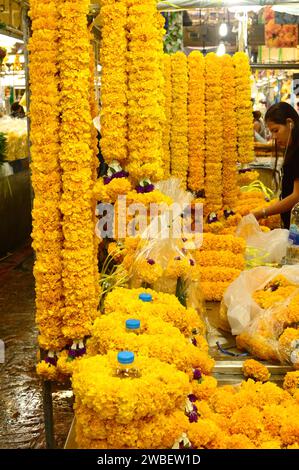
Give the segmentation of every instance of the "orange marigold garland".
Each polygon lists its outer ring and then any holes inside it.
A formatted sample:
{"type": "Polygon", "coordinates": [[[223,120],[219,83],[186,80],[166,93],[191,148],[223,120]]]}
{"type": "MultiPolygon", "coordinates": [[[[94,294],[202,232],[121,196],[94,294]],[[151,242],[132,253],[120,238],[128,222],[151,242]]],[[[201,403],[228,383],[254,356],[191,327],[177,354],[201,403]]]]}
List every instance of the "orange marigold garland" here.
{"type": "Polygon", "coordinates": [[[101,150],[106,163],[109,164],[116,160],[122,164],[126,163],[127,155],[127,83],[128,79],[127,74],[127,39],[126,34],[127,10],[126,1],[115,1],[103,0],[101,7],[100,16],[102,37],[100,62],[102,66],[101,87],[101,99],[102,103],[101,118],[101,150]]]}
{"type": "Polygon", "coordinates": [[[63,173],[63,193],[61,207],[63,215],[63,226],[64,242],[62,254],[63,262],[63,282],[65,301],[65,305],[62,330],[67,339],[78,340],[89,334],[92,321],[96,315],[98,301],[96,296],[94,262],[94,232],[93,209],[91,194],[94,173],[93,168],[93,152],[91,146],[91,130],[92,120],[89,99],[90,68],[89,64],[90,40],[86,19],[89,9],[89,0],[81,0],[80,4],[69,1],[60,0],[60,32],[61,36],[59,54],[61,98],[63,103],[60,134],[61,144],[60,160],[63,173]]]}
{"type": "Polygon", "coordinates": [[[223,204],[233,208],[237,198],[238,189],[237,182],[237,125],[235,109],[235,74],[232,57],[226,54],[221,58],[222,72],[222,81],[223,131],[222,176],[223,198],[223,204]]]}
{"type": "Polygon", "coordinates": [[[62,278],[61,255],[62,241],[61,214],[59,208],[59,204],[61,193],[61,176],[59,168],[59,120],[60,104],[58,88],[57,61],[58,55],[58,12],[56,2],[45,0],[41,1],[31,0],[30,5],[30,16],[32,20],[32,36],[29,43],[30,59],[30,80],[31,102],[30,110],[31,126],[31,161],[32,182],[35,195],[33,211],[33,246],[35,250],[36,258],[34,269],[36,285],[36,319],[40,333],[39,344],[44,350],[60,350],[66,342],[61,330],[63,300],[62,299],[62,278]]]}
{"type": "Polygon", "coordinates": [[[187,107],[188,79],[187,60],[186,55],[182,52],[177,52],[171,57],[172,73],[172,110],[171,133],[171,175],[181,179],[182,185],[186,189],[188,165],[188,126],[187,107]]]}
{"type": "MultiPolygon", "coordinates": [[[[89,94],[90,110],[92,119],[99,115],[99,108],[98,104],[96,100],[95,83],[96,74],[95,71],[95,53],[94,48],[91,42],[89,49],[89,64],[90,68],[89,87],[89,94]]],[[[92,180],[96,182],[97,176],[97,170],[99,165],[98,154],[99,150],[98,145],[97,130],[92,121],[91,126],[91,146],[93,150],[92,180]]],[[[100,293],[99,280],[98,257],[98,237],[94,236],[93,238],[94,244],[94,280],[96,293],[99,294],[100,293]]],[[[93,222],[94,226],[96,225],[97,219],[95,214],[96,204],[93,198],[92,208],[93,222]]],[[[93,36],[90,33],[90,42],[93,36]]]]}
{"type": "Polygon", "coordinates": [[[203,54],[197,51],[193,51],[188,57],[188,68],[189,72],[188,91],[188,134],[189,156],[188,186],[192,191],[198,192],[204,189],[204,159],[205,105],[204,59],[203,54]]]}
{"type": "Polygon", "coordinates": [[[128,146],[129,156],[126,168],[135,183],[139,183],[145,180],[158,180],[163,177],[162,158],[163,153],[162,146],[162,124],[165,119],[164,108],[162,60],[163,52],[162,41],[163,31],[156,9],[156,0],[128,0],[128,16],[127,20],[128,38],[128,60],[127,65],[129,86],[128,91],[128,146]]]}
{"type": "Polygon", "coordinates": [[[171,118],[172,89],[171,86],[171,57],[167,54],[163,54],[163,64],[164,86],[164,94],[165,102],[164,100],[165,121],[163,127],[163,157],[164,179],[168,178],[170,175],[170,140],[171,118]]]}
{"type": "Polygon", "coordinates": [[[238,161],[241,163],[247,163],[252,161],[254,157],[254,142],[252,120],[251,86],[250,85],[250,68],[247,55],[243,52],[237,52],[233,57],[235,68],[235,79],[236,101],[236,105],[237,121],[238,125],[237,129],[238,137],[238,161]]]}
{"type": "Polygon", "coordinates": [[[222,206],[222,163],[223,141],[222,106],[221,101],[222,97],[221,78],[221,69],[220,58],[214,53],[209,53],[205,58],[205,71],[206,85],[205,89],[206,111],[206,132],[205,145],[206,149],[205,156],[205,194],[207,201],[205,208],[205,212],[211,212],[219,210],[222,206]]]}

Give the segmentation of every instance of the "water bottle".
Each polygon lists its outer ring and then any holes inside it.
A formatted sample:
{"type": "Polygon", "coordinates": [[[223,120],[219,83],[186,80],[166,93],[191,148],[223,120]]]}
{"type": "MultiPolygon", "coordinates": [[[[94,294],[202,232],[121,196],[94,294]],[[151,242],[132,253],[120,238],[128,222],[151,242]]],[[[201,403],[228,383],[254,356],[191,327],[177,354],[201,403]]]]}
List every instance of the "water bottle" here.
{"type": "Polygon", "coordinates": [[[120,378],[133,378],[140,377],[140,373],[138,369],[135,367],[134,362],[135,357],[133,352],[129,351],[122,351],[117,353],[117,362],[118,362],[115,375],[120,378]]]}
{"type": "Polygon", "coordinates": [[[148,293],[142,293],[139,295],[139,299],[143,301],[144,302],[151,302],[152,300],[152,295],[148,293]]]}
{"type": "Polygon", "coordinates": [[[295,264],[299,263],[299,202],[293,208],[291,212],[291,217],[287,248],[286,259],[287,264],[295,264]]]}
{"type": "Polygon", "coordinates": [[[140,320],[136,319],[127,319],[125,323],[127,333],[128,332],[132,332],[136,334],[139,334],[140,332],[140,320]]]}

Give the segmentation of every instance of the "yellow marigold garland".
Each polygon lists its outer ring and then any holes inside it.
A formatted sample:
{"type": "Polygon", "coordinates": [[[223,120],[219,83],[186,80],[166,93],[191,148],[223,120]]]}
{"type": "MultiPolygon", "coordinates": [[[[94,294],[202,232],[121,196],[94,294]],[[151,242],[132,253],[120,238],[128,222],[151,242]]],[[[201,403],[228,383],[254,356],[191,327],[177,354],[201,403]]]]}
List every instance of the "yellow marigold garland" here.
{"type": "Polygon", "coordinates": [[[188,57],[188,68],[189,72],[188,91],[188,135],[189,157],[188,186],[191,190],[197,192],[204,189],[204,156],[205,134],[205,65],[204,58],[201,52],[193,51],[188,57]]]}
{"type": "Polygon", "coordinates": [[[130,313],[134,319],[140,319],[140,332],[138,334],[126,331],[125,322],[128,317],[118,312],[103,316],[95,321],[92,332],[92,337],[88,342],[87,353],[92,355],[99,354],[105,354],[110,350],[125,350],[132,351],[138,355],[146,355],[174,365],[180,370],[186,373],[192,377],[192,368],[197,368],[205,374],[209,374],[213,367],[214,363],[213,359],[209,358],[206,351],[202,351],[194,345],[185,337],[180,332],[177,328],[171,326],[167,323],[156,317],[144,317],[141,321],[139,312],[132,312],[130,313]]]}
{"type": "Polygon", "coordinates": [[[183,433],[187,431],[188,427],[188,419],[182,411],[175,411],[167,415],[161,414],[153,418],[142,421],[138,421],[134,420],[125,427],[112,421],[104,420],[99,419],[99,416],[86,407],[79,403],[75,406],[76,420],[76,438],[79,448],[84,448],[127,449],[164,449],[171,448],[176,440],[180,438],[183,433]]]}
{"type": "Polygon", "coordinates": [[[248,56],[243,52],[237,52],[233,57],[235,68],[235,79],[236,101],[236,109],[238,128],[237,126],[238,140],[238,161],[241,163],[247,163],[252,161],[254,157],[254,143],[252,119],[251,84],[250,86],[250,70],[248,56]]]}
{"type": "Polygon", "coordinates": [[[233,268],[243,270],[245,266],[245,262],[243,254],[235,254],[230,251],[226,250],[217,251],[215,250],[204,250],[202,251],[196,251],[193,255],[197,263],[202,266],[217,266],[233,268]]]}
{"type": "Polygon", "coordinates": [[[82,0],[80,4],[69,1],[61,0],[59,9],[61,17],[60,24],[60,39],[59,58],[61,97],[63,104],[60,135],[61,144],[60,161],[63,174],[63,193],[61,207],[63,215],[63,226],[64,242],[62,254],[63,260],[63,282],[65,301],[65,306],[62,331],[67,338],[74,339],[80,339],[89,333],[92,321],[96,315],[98,301],[97,301],[94,263],[95,243],[94,245],[93,205],[91,195],[94,173],[93,152],[91,146],[92,139],[91,132],[92,121],[89,97],[90,71],[89,59],[90,55],[90,38],[88,30],[86,17],[89,10],[89,0],[82,0]],[[72,23],[72,29],[68,26],[72,23]]]}
{"type": "Polygon", "coordinates": [[[182,306],[177,298],[173,295],[154,291],[150,289],[132,289],[116,288],[107,295],[105,302],[105,313],[117,312],[132,315],[133,311],[146,313],[149,315],[157,316],[177,327],[188,339],[192,334],[192,332],[195,328],[199,334],[204,334],[205,330],[205,326],[196,311],[192,308],[186,308],[182,306]],[[144,302],[138,298],[141,293],[150,293],[152,297],[152,302],[144,302]]]}
{"type": "Polygon", "coordinates": [[[127,39],[126,34],[127,12],[126,0],[116,1],[112,2],[108,0],[104,0],[101,4],[100,16],[102,37],[100,62],[102,66],[101,85],[101,100],[102,104],[101,115],[101,150],[106,163],[109,164],[116,159],[122,164],[126,163],[127,155],[127,59],[127,39]]]}
{"type": "MultiPolygon", "coordinates": [[[[95,54],[94,47],[92,43],[90,43],[89,52],[89,64],[90,68],[89,87],[89,92],[90,110],[92,119],[99,115],[99,106],[96,100],[95,83],[96,74],[95,67],[95,54]]],[[[97,181],[97,171],[99,164],[98,156],[99,150],[98,145],[97,130],[92,121],[91,126],[91,146],[93,150],[92,180],[93,181],[97,181]]],[[[93,238],[94,244],[94,252],[93,256],[94,260],[94,276],[95,292],[98,297],[100,292],[98,261],[98,237],[94,236],[93,238]]],[[[96,201],[92,201],[92,209],[93,223],[95,227],[97,221],[95,209],[96,207],[96,201]]],[[[92,38],[92,36],[90,32],[90,42],[92,38]]]]}
{"type": "Polygon", "coordinates": [[[188,85],[188,79],[187,60],[186,55],[182,52],[178,52],[171,56],[171,60],[172,74],[171,78],[172,82],[172,110],[171,133],[170,148],[171,146],[171,175],[181,179],[183,189],[186,188],[187,181],[188,161],[188,128],[187,107],[188,85]]]}
{"type": "Polygon", "coordinates": [[[242,254],[245,252],[246,244],[244,238],[238,237],[231,235],[221,235],[221,236],[210,233],[204,233],[203,240],[200,250],[215,250],[220,251],[227,250],[232,252],[235,254],[242,254]]]}
{"type": "Polygon", "coordinates": [[[265,382],[269,380],[271,375],[269,371],[266,366],[253,359],[247,359],[249,360],[245,360],[242,366],[243,373],[246,378],[251,378],[256,381],[265,382]]]}
{"type": "Polygon", "coordinates": [[[189,393],[190,387],[188,376],[171,365],[162,362],[157,359],[139,356],[135,358],[134,365],[140,372],[140,376],[133,379],[125,379],[115,376],[117,365],[117,354],[113,351],[104,356],[97,356],[81,359],[77,364],[73,374],[72,381],[73,388],[76,399],[82,401],[89,409],[93,409],[103,420],[112,420],[116,423],[125,425],[133,420],[139,420],[153,417],[160,413],[169,413],[178,409],[183,409],[186,395],[189,393]]]}
{"type": "Polygon", "coordinates": [[[231,208],[233,208],[235,204],[238,192],[237,181],[237,123],[235,109],[235,73],[233,63],[233,59],[228,55],[226,54],[221,57],[222,72],[222,99],[223,131],[222,176],[223,198],[223,204],[231,208]]]}
{"type": "Polygon", "coordinates": [[[287,391],[292,395],[294,395],[297,391],[298,393],[299,385],[299,372],[298,370],[296,371],[289,372],[284,376],[283,388],[287,391]]]}
{"type": "Polygon", "coordinates": [[[163,52],[162,42],[163,30],[156,8],[156,0],[127,0],[128,16],[127,20],[128,38],[128,60],[127,64],[128,76],[128,160],[127,171],[136,183],[147,178],[154,181],[161,179],[163,175],[162,158],[163,154],[162,143],[162,124],[165,120],[164,107],[162,62],[163,52]]]}
{"type": "Polygon", "coordinates": [[[167,179],[170,175],[170,140],[171,118],[172,89],[171,82],[171,57],[167,54],[163,54],[163,64],[164,86],[164,101],[165,121],[163,125],[163,158],[164,178],[167,179]]]}
{"type": "Polygon", "coordinates": [[[220,58],[214,53],[209,53],[205,58],[205,99],[206,111],[205,158],[205,195],[207,202],[204,208],[206,212],[216,211],[222,207],[222,162],[223,140],[222,108],[221,67],[220,58]]]}
{"type": "Polygon", "coordinates": [[[250,170],[249,171],[239,172],[238,177],[238,185],[241,186],[248,185],[254,181],[259,180],[260,176],[257,170],[250,170]]]}
{"type": "MultiPolygon", "coordinates": [[[[273,448],[297,448],[299,437],[298,419],[299,415],[299,407],[296,398],[296,391],[294,398],[275,384],[270,382],[263,383],[259,381],[255,383],[252,379],[248,379],[239,386],[223,386],[218,388],[210,386],[209,391],[205,397],[194,397],[198,417],[197,421],[189,425],[188,436],[192,445],[197,448],[241,449],[254,448],[268,449],[273,448]]],[[[298,379],[295,375],[286,387],[292,393],[298,379]]]]}
{"type": "Polygon", "coordinates": [[[59,208],[59,204],[61,193],[61,176],[59,168],[59,121],[60,105],[57,69],[59,31],[57,6],[55,2],[46,0],[40,1],[32,0],[30,4],[30,16],[32,20],[32,36],[29,43],[30,59],[30,79],[31,101],[30,111],[31,125],[31,161],[32,182],[35,195],[33,211],[33,245],[36,255],[34,270],[36,285],[36,320],[40,331],[39,344],[45,350],[55,350],[60,349],[67,343],[59,326],[62,321],[62,280],[61,253],[62,243],[61,214],[59,208]]]}

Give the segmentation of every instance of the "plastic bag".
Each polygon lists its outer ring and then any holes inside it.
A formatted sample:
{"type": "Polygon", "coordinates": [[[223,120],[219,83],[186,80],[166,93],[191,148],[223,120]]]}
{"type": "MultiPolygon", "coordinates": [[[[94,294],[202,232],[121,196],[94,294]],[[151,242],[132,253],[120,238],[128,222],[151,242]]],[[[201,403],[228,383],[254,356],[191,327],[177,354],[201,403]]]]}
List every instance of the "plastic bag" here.
{"type": "MultiPolygon", "coordinates": [[[[275,229],[266,233],[262,231],[256,219],[252,213],[242,218],[236,230],[236,236],[242,237],[246,240],[247,248],[252,248],[257,251],[254,256],[261,259],[263,263],[280,263],[282,259],[286,254],[288,236],[289,232],[285,229],[275,229]]],[[[249,249],[246,256],[247,260],[253,259],[251,254],[249,249]]]]}
{"type": "Polygon", "coordinates": [[[223,303],[227,309],[227,317],[233,335],[238,335],[247,328],[251,321],[265,311],[254,301],[252,295],[256,290],[263,289],[272,279],[278,275],[282,275],[287,279],[295,284],[299,284],[299,265],[293,265],[291,266],[284,266],[281,268],[274,268],[262,266],[247,271],[243,271],[235,281],[233,281],[224,293],[223,303]]]}
{"type": "Polygon", "coordinates": [[[276,303],[271,307],[263,311],[250,322],[247,327],[236,339],[237,348],[249,351],[252,355],[262,360],[277,361],[283,364],[289,364],[299,370],[299,309],[299,290],[297,287],[292,294],[281,302],[276,303]]]}

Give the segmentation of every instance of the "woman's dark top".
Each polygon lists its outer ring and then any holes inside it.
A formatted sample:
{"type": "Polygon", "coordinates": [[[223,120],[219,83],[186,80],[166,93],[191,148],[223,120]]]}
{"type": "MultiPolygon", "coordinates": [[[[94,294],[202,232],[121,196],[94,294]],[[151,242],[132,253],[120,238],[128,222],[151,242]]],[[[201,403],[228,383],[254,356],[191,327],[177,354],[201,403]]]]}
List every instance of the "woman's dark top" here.
{"type": "MultiPolygon", "coordinates": [[[[287,155],[284,163],[282,169],[282,183],[281,200],[292,194],[293,191],[294,181],[299,178],[299,147],[296,146],[296,148],[291,148],[287,155]]],[[[287,211],[289,212],[282,213],[281,216],[284,228],[289,229],[290,223],[290,219],[291,211],[287,211]]]]}

